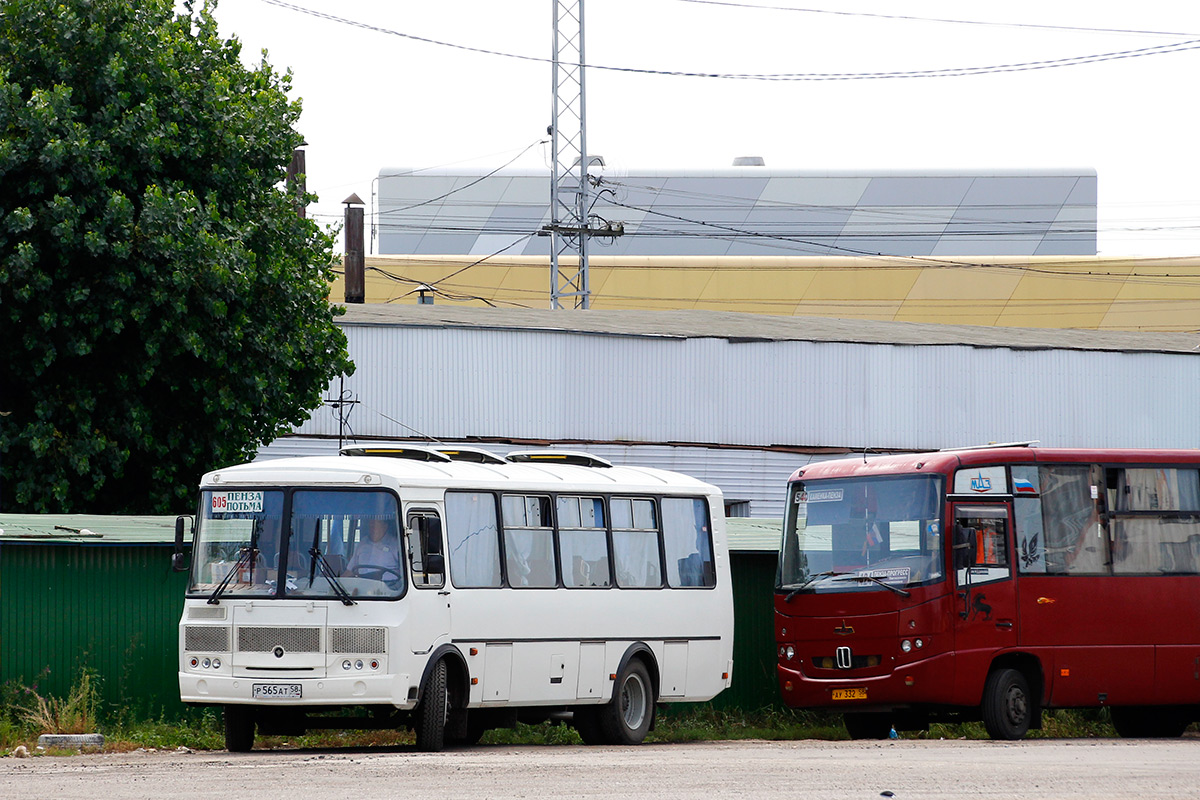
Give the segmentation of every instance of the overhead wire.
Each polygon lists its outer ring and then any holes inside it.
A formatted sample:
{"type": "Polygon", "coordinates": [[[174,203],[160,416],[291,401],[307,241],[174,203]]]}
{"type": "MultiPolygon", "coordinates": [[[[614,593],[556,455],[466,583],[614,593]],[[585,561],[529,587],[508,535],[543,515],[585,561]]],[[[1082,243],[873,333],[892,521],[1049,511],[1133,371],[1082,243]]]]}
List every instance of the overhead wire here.
{"type": "Polygon", "coordinates": [[[1120,28],[1108,28],[1027,23],[1013,23],[979,20],[957,19],[908,15],[784,6],[755,3],[741,3],[728,0],[675,0],[675,2],[697,5],[753,10],[763,10],[857,18],[874,18],[894,21],[923,22],[968,26],[1001,27],[1081,33],[1090,33],[1189,38],[1200,38],[1200,34],[1120,28]]]}
{"type": "MultiPolygon", "coordinates": [[[[618,73],[730,80],[769,81],[842,81],[958,77],[1050,69],[1172,53],[1200,49],[1200,38],[1190,38],[1183,41],[1135,49],[1097,53],[1063,58],[972,67],[956,67],[936,69],[854,73],[850,72],[834,73],[811,72],[801,73],[742,73],[663,70],[596,64],[583,64],[584,68],[618,73]]],[[[263,0],[264,3],[329,21],[396,37],[467,52],[541,64],[553,63],[553,59],[464,45],[403,32],[330,14],[282,0],[263,0]]]]}

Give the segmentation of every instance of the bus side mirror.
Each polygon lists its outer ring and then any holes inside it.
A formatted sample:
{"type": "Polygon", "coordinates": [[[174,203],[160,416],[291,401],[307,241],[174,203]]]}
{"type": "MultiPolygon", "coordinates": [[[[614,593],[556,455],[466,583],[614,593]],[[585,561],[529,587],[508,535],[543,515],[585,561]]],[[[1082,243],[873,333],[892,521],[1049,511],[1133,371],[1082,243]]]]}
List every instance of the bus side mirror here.
{"type": "MultiPolygon", "coordinates": [[[[192,521],[192,517],[180,516],[176,518],[175,527],[175,537],[174,550],[171,560],[171,567],[173,571],[179,572],[186,571],[190,565],[184,551],[184,545],[185,531],[192,521]]],[[[194,528],[194,524],[190,527],[194,528]]]]}

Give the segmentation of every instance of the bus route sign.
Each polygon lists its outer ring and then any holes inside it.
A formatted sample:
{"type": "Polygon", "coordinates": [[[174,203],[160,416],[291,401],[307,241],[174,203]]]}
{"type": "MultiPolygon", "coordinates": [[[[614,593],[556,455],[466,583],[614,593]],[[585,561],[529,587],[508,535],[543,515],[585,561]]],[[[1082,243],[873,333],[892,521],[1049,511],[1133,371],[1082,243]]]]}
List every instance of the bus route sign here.
{"type": "Polygon", "coordinates": [[[263,501],[264,493],[260,491],[237,491],[235,492],[213,492],[211,498],[211,513],[216,514],[243,513],[261,513],[263,509],[263,501]]]}

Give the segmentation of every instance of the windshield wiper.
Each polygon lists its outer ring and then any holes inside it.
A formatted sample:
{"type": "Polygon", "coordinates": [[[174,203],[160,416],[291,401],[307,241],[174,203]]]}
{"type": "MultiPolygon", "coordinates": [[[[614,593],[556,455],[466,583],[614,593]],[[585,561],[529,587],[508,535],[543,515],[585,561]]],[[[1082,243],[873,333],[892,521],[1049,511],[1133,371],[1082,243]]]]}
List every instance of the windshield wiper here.
{"type": "Polygon", "coordinates": [[[240,552],[239,558],[234,564],[206,601],[207,604],[219,604],[219,599],[240,569],[242,567],[251,561],[255,552],[255,548],[247,546],[242,548],[240,552]]]}
{"type": "Polygon", "coordinates": [[[790,603],[793,598],[799,593],[820,579],[827,577],[839,576],[848,574],[850,573],[841,572],[830,570],[812,575],[803,583],[788,592],[784,599],[784,603],[790,603]]]}
{"type": "Polygon", "coordinates": [[[344,605],[350,606],[356,603],[338,580],[333,569],[325,558],[320,549],[313,547],[309,552],[312,557],[314,566],[319,566],[322,572],[328,580],[335,594],[344,605]]]}
{"type": "Polygon", "coordinates": [[[860,574],[856,574],[846,573],[843,579],[848,580],[854,579],[871,581],[887,589],[904,597],[910,597],[911,593],[904,589],[892,585],[875,576],[860,574]]]}

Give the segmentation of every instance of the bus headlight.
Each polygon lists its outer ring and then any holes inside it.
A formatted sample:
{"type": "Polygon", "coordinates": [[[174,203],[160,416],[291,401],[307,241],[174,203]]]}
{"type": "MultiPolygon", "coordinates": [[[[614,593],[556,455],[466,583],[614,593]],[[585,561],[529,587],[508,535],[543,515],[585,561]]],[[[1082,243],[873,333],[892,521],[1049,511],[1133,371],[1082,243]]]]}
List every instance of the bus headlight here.
{"type": "Polygon", "coordinates": [[[912,642],[906,639],[901,642],[901,650],[906,653],[911,652],[912,648],[912,642]]]}
{"type": "Polygon", "coordinates": [[[343,670],[350,671],[352,667],[351,663],[348,659],[343,661],[342,666],[343,670]]]}
{"type": "Polygon", "coordinates": [[[924,644],[923,640],[919,638],[915,640],[915,645],[917,649],[919,649],[923,648],[924,644]]]}

